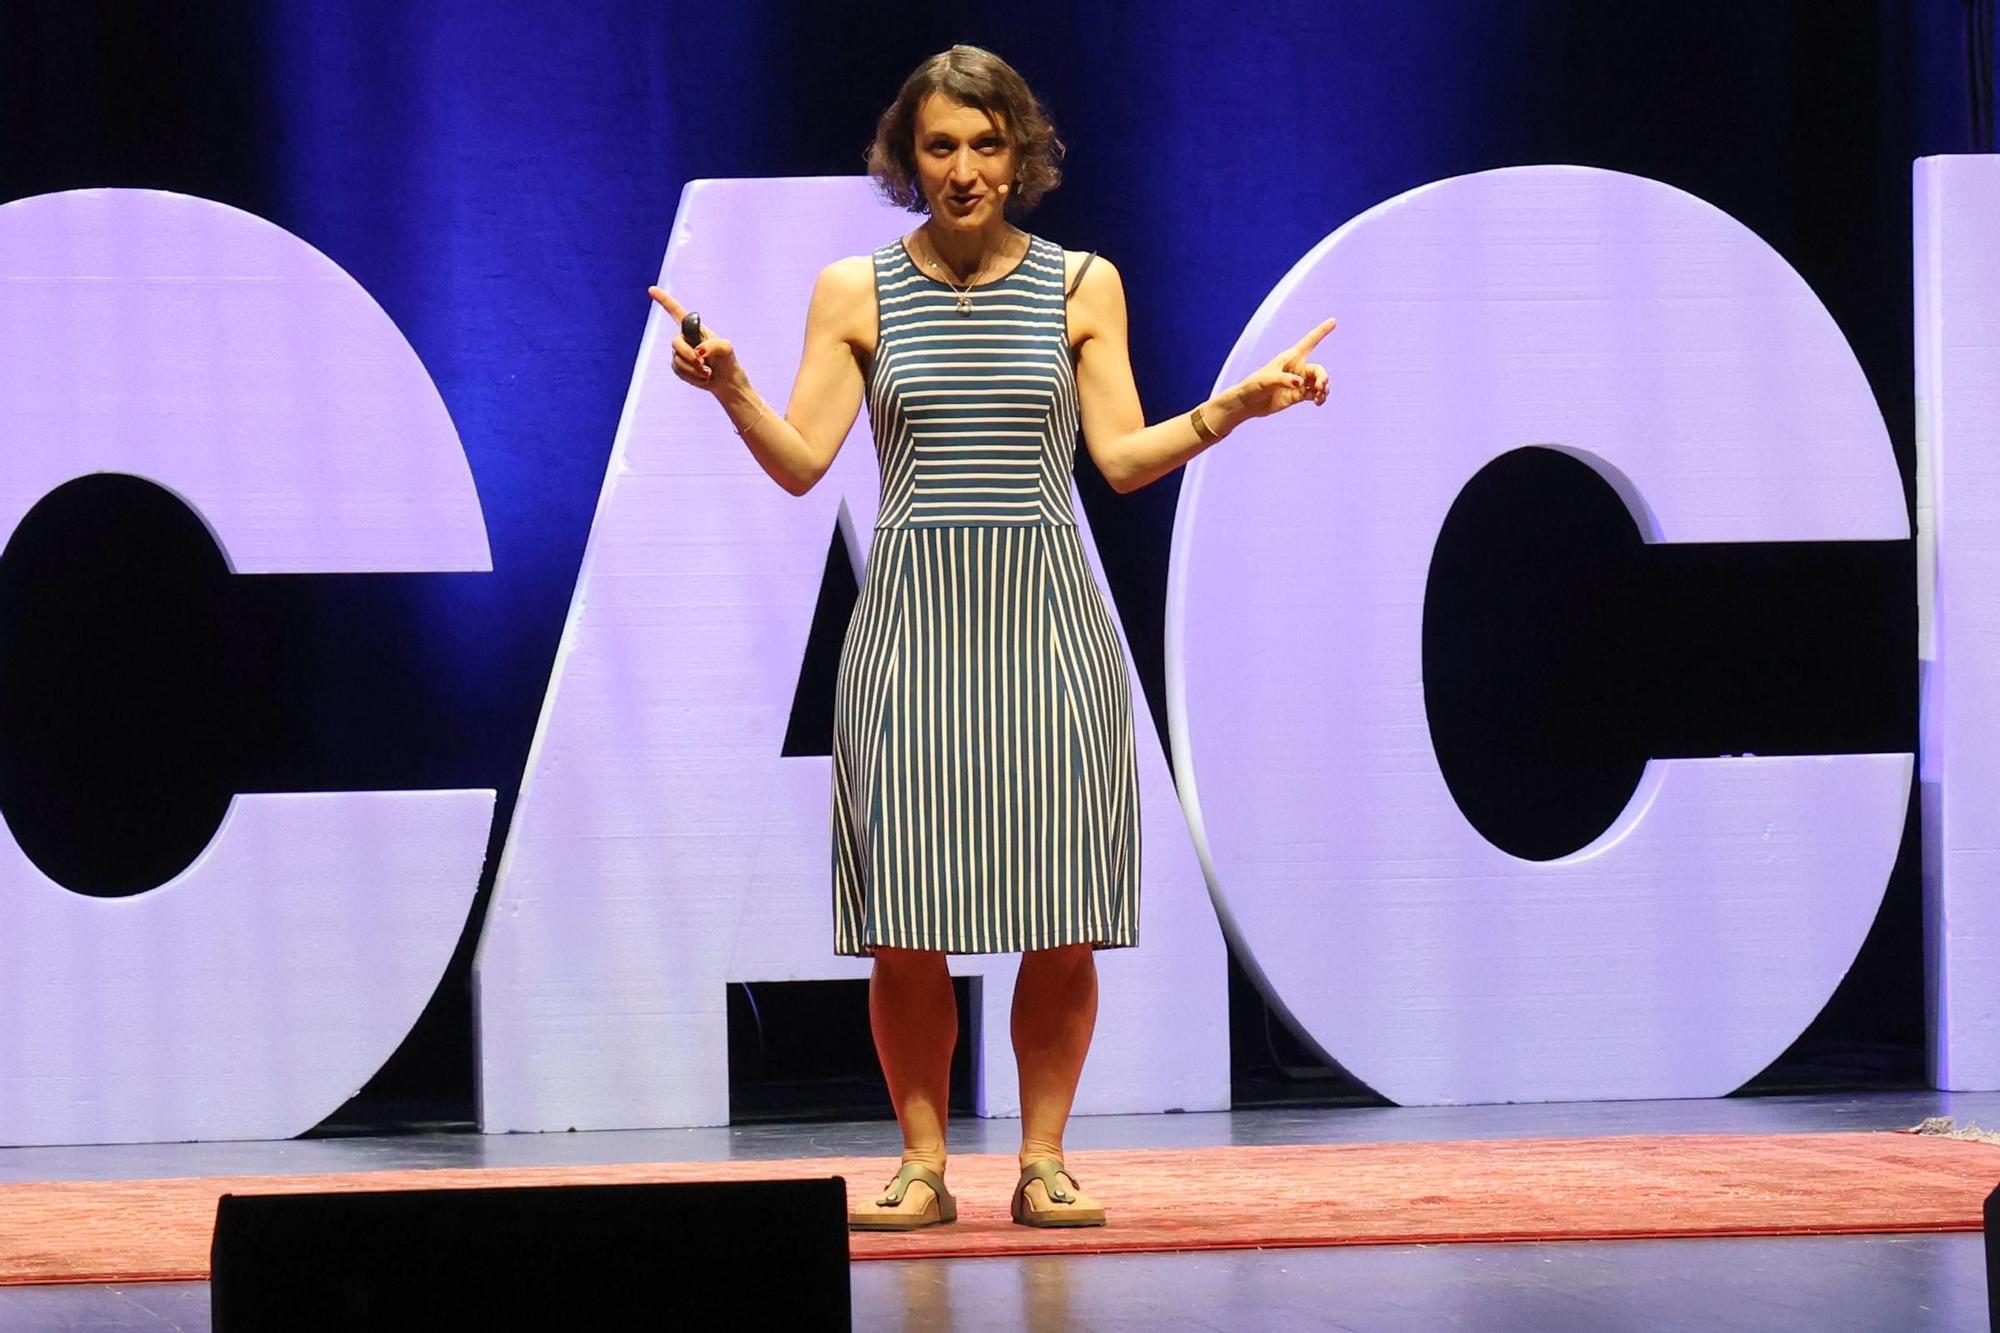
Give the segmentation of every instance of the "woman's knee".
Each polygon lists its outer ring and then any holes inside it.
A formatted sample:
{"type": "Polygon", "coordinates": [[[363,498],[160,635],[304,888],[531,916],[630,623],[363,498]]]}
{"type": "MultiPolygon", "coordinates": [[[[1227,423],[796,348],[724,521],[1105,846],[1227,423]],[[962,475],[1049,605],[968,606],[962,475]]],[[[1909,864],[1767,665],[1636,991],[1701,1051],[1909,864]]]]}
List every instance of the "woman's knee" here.
{"type": "Polygon", "coordinates": [[[1066,975],[1093,969],[1095,948],[1092,944],[1082,943],[1026,952],[1022,958],[1022,969],[1040,975],[1066,975]]]}
{"type": "Polygon", "coordinates": [[[942,974],[949,975],[946,955],[940,951],[879,947],[873,953],[874,968],[878,974],[886,974],[895,979],[921,979],[942,974]]]}

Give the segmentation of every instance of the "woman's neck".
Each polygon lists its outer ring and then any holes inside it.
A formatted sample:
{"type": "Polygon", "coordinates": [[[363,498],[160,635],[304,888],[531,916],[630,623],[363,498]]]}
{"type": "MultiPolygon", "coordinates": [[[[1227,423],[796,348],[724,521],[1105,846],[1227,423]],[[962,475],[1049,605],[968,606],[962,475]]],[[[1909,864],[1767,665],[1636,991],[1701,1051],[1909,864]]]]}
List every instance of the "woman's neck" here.
{"type": "Polygon", "coordinates": [[[1007,267],[1006,261],[1019,252],[1021,233],[1003,220],[974,232],[948,231],[927,221],[920,229],[923,234],[923,243],[946,270],[941,276],[960,285],[992,278],[996,269],[1007,267]]]}

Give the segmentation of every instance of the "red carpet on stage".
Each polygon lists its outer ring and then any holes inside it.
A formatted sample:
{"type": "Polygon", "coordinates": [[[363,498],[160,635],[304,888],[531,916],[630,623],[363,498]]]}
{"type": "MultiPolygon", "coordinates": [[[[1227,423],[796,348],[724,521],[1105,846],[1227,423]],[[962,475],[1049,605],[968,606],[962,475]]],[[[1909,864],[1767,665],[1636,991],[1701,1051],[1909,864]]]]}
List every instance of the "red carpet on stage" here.
{"type": "MultiPolygon", "coordinates": [[[[1108,1228],[1037,1232],[1009,1222],[1006,1202],[1017,1171],[1011,1156],[954,1157],[947,1177],[961,1204],[959,1223],[915,1233],[854,1235],[850,1250],[856,1259],[1442,1242],[1980,1230],[1982,1201],[2000,1180],[2000,1146],[1897,1132],[1760,1136],[1669,1136],[1082,1152],[1071,1163],[1112,1215],[1108,1228]]],[[[0,1186],[0,1284],[205,1279],[216,1198],[224,1192],[253,1193],[845,1176],[852,1198],[880,1188],[894,1165],[879,1159],[822,1158],[576,1167],[408,1170],[325,1175],[22,1183],[0,1186]]]]}

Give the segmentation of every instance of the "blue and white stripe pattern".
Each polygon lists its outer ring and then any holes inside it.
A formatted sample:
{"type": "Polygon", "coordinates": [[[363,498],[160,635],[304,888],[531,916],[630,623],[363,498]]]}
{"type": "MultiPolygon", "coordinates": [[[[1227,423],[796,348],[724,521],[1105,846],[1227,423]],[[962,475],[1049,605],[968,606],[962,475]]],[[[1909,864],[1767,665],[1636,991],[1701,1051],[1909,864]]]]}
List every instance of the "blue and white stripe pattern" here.
{"type": "Polygon", "coordinates": [[[1139,815],[1130,695],[1123,651],[1082,549],[1071,504],[1071,468],[1080,419],[1066,331],[1063,250],[1034,237],[1022,263],[1006,277],[973,289],[970,313],[959,314],[954,290],[918,270],[899,240],[874,254],[880,332],[866,392],[883,484],[880,524],[840,663],[835,723],[833,812],[836,949],[845,955],[892,947],[964,953],[1010,952],[1084,943],[1119,947],[1137,942],[1139,815]]]}

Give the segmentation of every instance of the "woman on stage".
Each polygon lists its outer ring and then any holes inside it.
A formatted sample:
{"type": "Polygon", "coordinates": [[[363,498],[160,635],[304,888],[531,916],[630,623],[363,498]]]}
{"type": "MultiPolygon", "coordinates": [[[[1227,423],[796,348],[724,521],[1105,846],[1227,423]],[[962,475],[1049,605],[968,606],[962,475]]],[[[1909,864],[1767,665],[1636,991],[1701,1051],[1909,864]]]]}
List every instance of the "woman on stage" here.
{"type": "MultiPolygon", "coordinates": [[[[824,474],[866,400],[884,486],[878,528],[839,667],[833,750],[833,878],[838,952],[873,957],[869,1004],[874,1038],[903,1137],[902,1165],[881,1197],[849,1214],[855,1228],[907,1230],[955,1220],[956,1206],[944,1183],[949,1069],[958,1025],[947,954],[1021,952],[1011,1023],[1022,1102],[1021,1174],[1010,1205],[1014,1221],[1036,1227],[1102,1225],[1106,1214],[1063,1165],[1064,1133],[1098,1007],[1093,949],[1135,944],[1139,887],[1139,804],[1127,664],[1082,549],[1070,501],[1076,434],[1113,488],[1130,492],[1175,469],[1247,420],[1327,396],[1327,370],[1307,359],[1332,319],[1245,380],[1189,412],[1147,427],[1129,365],[1124,291],[1114,265],[1028,234],[1013,223],[1058,183],[1062,144],[1021,76],[990,51],[958,45],[922,63],[880,119],[868,166],[886,196],[925,218],[909,235],[824,269],[811,296],[803,357],[786,411],[774,411],[749,382],[728,341],[705,329],[697,346],[675,338],[674,373],[715,396],[761,467],[790,493],[803,494],[824,474]]],[[[686,314],[668,293],[651,294],[678,321],[686,314]]]]}

